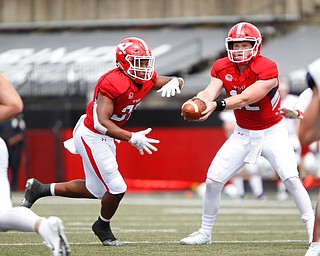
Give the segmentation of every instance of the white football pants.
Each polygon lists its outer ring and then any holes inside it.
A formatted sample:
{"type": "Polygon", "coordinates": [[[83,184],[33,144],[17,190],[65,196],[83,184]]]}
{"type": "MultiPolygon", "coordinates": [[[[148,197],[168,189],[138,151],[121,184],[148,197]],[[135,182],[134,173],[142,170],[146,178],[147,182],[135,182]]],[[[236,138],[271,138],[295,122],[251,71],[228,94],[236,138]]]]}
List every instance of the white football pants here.
{"type": "MultiPolygon", "coordinates": [[[[230,178],[240,170],[244,164],[245,160],[251,149],[250,131],[241,128],[236,126],[234,133],[231,136],[223,145],[217,153],[210,166],[207,174],[206,189],[204,196],[202,220],[201,231],[207,235],[211,234],[214,222],[220,206],[220,202],[221,192],[224,185],[230,178]]],[[[256,151],[261,150],[261,155],[265,157],[276,171],[293,197],[295,203],[300,212],[302,221],[306,224],[309,240],[312,239],[312,230],[314,219],[314,215],[309,195],[303,186],[298,175],[297,164],[293,148],[289,142],[287,129],[283,121],[282,122],[262,131],[261,135],[262,139],[260,146],[256,151]]]]}
{"type": "Polygon", "coordinates": [[[11,199],[10,188],[8,177],[8,159],[9,157],[7,147],[5,143],[1,137],[0,140],[0,231],[2,232],[10,230],[15,230],[29,232],[35,232],[35,222],[41,218],[29,209],[24,207],[12,207],[12,203],[11,199]]]}
{"type": "Polygon", "coordinates": [[[86,188],[97,198],[101,199],[108,190],[112,194],[117,194],[124,193],[127,188],[126,184],[118,169],[118,165],[116,159],[116,147],[114,141],[114,139],[106,135],[95,133],[87,128],[82,121],[76,129],[73,134],[74,141],[77,152],[81,155],[86,178],[86,188]]]}

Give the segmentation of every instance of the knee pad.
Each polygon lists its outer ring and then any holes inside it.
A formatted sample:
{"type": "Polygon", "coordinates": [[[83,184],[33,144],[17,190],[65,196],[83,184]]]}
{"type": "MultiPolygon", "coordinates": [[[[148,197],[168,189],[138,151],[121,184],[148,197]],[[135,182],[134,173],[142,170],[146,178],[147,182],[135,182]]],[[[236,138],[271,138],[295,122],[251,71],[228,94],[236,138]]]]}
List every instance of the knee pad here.
{"type": "Polygon", "coordinates": [[[287,179],[283,182],[285,186],[289,192],[297,189],[300,187],[301,180],[297,177],[291,177],[287,179]]]}
{"type": "Polygon", "coordinates": [[[118,194],[125,193],[127,189],[127,186],[124,180],[120,174],[119,172],[117,176],[116,174],[115,177],[108,182],[108,188],[110,193],[115,195],[118,194]]]}
{"type": "Polygon", "coordinates": [[[206,181],[206,190],[210,193],[217,193],[215,192],[221,193],[222,190],[224,186],[224,184],[213,180],[209,178],[207,178],[206,181]]]}

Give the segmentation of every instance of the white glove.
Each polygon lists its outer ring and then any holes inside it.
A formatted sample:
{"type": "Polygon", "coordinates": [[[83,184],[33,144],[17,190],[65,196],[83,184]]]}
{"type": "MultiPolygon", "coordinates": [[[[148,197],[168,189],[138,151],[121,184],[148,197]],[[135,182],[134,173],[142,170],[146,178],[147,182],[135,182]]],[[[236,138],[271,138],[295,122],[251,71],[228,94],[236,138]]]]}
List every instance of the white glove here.
{"type": "Polygon", "coordinates": [[[157,92],[162,92],[161,95],[161,97],[168,97],[175,96],[175,93],[180,94],[181,92],[179,85],[179,80],[183,81],[182,82],[182,89],[184,82],[182,78],[178,78],[174,77],[176,78],[172,78],[168,83],[164,85],[161,89],[157,90],[157,92]]]}
{"type": "Polygon", "coordinates": [[[301,111],[297,110],[293,110],[285,108],[280,108],[282,109],[279,109],[278,115],[281,115],[287,118],[292,119],[303,119],[303,113],[301,111]]]}
{"type": "Polygon", "coordinates": [[[149,143],[158,143],[161,141],[154,139],[148,138],[144,135],[146,135],[151,132],[152,129],[150,128],[147,129],[142,131],[136,132],[132,132],[132,136],[130,140],[128,142],[132,145],[136,147],[139,151],[141,155],[144,155],[144,149],[148,154],[152,154],[152,151],[150,150],[157,151],[157,150],[158,149],[151,144],[149,143]]]}

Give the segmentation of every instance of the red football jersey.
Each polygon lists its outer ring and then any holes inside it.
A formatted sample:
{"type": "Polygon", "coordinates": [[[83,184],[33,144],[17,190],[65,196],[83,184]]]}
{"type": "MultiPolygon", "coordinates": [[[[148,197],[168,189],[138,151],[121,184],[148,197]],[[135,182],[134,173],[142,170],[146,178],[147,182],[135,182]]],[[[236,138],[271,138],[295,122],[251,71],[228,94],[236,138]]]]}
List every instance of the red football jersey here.
{"type": "MultiPolygon", "coordinates": [[[[219,59],[213,64],[211,71],[211,76],[222,80],[228,97],[242,93],[244,90],[258,80],[266,80],[274,78],[278,78],[278,70],[276,64],[272,61],[262,56],[258,56],[250,61],[249,65],[241,76],[240,75],[236,64],[230,61],[227,57],[219,59]]],[[[281,103],[280,94],[277,86],[270,91],[267,95],[260,100],[254,103],[239,109],[235,109],[234,112],[237,124],[243,129],[258,130],[265,129],[272,126],[282,120],[282,116],[276,116],[281,103]]]]}
{"type": "Polygon", "coordinates": [[[110,119],[112,121],[118,126],[121,127],[127,122],[130,117],[132,112],[138,107],[142,100],[155,85],[156,77],[156,73],[155,71],[151,80],[147,81],[142,85],[140,89],[136,86],[134,82],[118,68],[116,68],[111,70],[105,74],[101,76],[98,82],[95,87],[94,92],[93,100],[88,104],[86,111],[87,116],[84,121],[85,126],[94,132],[101,133],[94,129],[93,110],[93,106],[96,99],[99,93],[109,98],[110,99],[114,100],[114,108],[113,113],[110,119]]]}

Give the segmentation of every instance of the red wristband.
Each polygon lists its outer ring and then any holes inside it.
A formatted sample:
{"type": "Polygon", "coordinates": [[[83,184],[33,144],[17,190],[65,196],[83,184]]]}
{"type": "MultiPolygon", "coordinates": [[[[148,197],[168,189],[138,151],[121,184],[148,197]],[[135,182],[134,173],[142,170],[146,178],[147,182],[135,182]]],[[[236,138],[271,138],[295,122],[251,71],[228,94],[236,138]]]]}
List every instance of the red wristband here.
{"type": "Polygon", "coordinates": [[[298,118],[303,119],[304,113],[302,111],[298,110],[296,110],[298,114],[298,116],[297,114],[298,118]]]}

